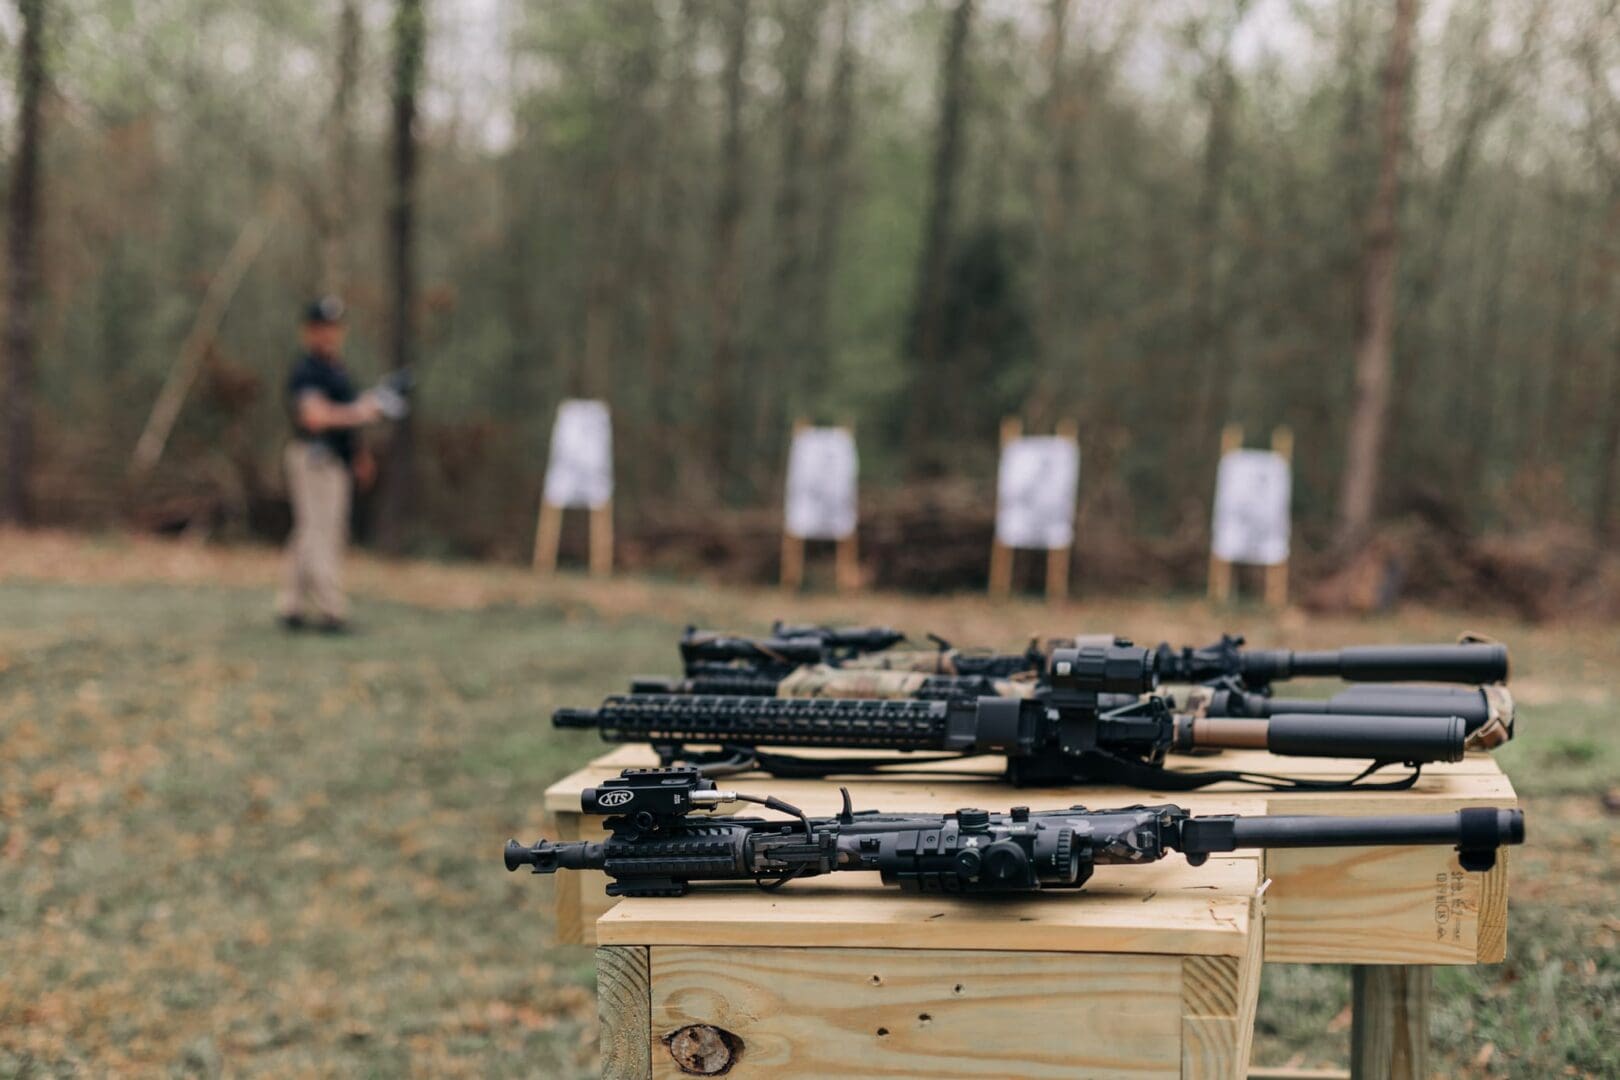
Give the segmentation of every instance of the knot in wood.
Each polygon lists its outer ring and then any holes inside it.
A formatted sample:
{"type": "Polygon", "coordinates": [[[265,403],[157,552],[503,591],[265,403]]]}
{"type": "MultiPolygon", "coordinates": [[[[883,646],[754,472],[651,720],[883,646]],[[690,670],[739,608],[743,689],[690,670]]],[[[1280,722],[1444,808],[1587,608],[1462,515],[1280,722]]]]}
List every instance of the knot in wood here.
{"type": "Polygon", "coordinates": [[[719,1076],[728,1073],[739,1058],[744,1044],[737,1035],[709,1024],[687,1025],[667,1034],[662,1038],[681,1073],[699,1076],[719,1076]]]}

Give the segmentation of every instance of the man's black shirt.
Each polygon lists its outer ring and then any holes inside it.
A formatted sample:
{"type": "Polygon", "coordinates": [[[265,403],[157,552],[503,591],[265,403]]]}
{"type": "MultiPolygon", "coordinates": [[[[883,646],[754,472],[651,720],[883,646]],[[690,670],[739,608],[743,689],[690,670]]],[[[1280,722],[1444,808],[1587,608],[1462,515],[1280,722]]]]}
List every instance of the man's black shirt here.
{"type": "Polygon", "coordinates": [[[355,430],[348,428],[331,428],[315,434],[303,430],[298,421],[298,402],[304,394],[314,392],[336,404],[351,404],[358,398],[345,367],[337,360],[325,360],[313,353],[306,353],[293,367],[288,384],[288,400],[296,436],[301,439],[324,443],[345,463],[352,462],[356,444],[355,430]]]}

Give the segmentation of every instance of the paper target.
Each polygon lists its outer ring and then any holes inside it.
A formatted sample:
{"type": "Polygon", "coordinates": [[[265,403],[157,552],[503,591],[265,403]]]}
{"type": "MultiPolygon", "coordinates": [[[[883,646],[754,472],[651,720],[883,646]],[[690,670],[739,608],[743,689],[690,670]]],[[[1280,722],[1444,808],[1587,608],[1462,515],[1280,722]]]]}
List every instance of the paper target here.
{"type": "Polygon", "coordinates": [[[858,457],[852,432],[844,428],[803,428],[795,433],[790,450],[785,501],[785,531],[792,537],[816,540],[844,540],[855,533],[857,521],[858,493],[857,489],[858,457]]]}
{"type": "Polygon", "coordinates": [[[1015,438],[1003,447],[998,476],[996,519],[996,539],[1006,547],[1028,549],[1062,549],[1073,545],[1080,458],[1077,441],[1059,435],[1015,438]]]}
{"type": "Polygon", "coordinates": [[[612,430],[609,409],[604,401],[565,400],[559,405],[552,433],[544,487],[544,502],[555,507],[600,509],[611,502],[613,490],[612,430]]]}
{"type": "Polygon", "coordinates": [[[1226,562],[1259,565],[1277,565],[1288,561],[1290,544],[1291,471],[1289,461],[1277,453],[1263,450],[1239,449],[1224,454],[1218,468],[1212,530],[1212,555],[1226,562]]]}

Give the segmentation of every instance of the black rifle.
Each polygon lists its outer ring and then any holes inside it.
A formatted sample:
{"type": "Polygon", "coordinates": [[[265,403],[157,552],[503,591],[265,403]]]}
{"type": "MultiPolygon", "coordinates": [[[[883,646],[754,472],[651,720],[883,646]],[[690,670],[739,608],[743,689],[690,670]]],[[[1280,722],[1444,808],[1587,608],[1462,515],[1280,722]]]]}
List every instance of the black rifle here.
{"type": "Polygon", "coordinates": [[[1166,699],[1151,694],[1158,682],[1156,652],[1119,641],[1054,650],[1044,685],[1034,698],[983,697],[936,700],[866,700],[662,694],[612,696],[595,710],[559,709],[552,715],[555,727],[597,729],[606,741],[652,743],[665,765],[678,761],[700,764],[714,774],[758,768],[776,775],[813,776],[880,771],[919,763],[914,751],[934,751],[948,757],[1006,754],[1008,780],[1019,785],[1109,782],[1159,790],[1189,790],[1228,780],[1281,789],[1340,790],[1355,786],[1400,789],[1415,783],[1425,762],[1460,760],[1467,745],[1466,724],[1456,716],[1276,715],[1263,719],[1221,719],[1175,714],[1166,699]],[[1287,756],[1370,758],[1369,767],[1350,781],[1318,781],[1228,770],[1184,772],[1164,768],[1167,751],[1260,747],[1287,756]],[[762,751],[760,747],[815,747],[909,752],[905,758],[807,758],[762,751]],[[1413,770],[1403,779],[1379,784],[1365,782],[1374,771],[1401,762],[1413,770]],[[688,752],[690,744],[720,745],[719,752],[688,752]]]}
{"type": "Polygon", "coordinates": [[[681,896],[697,881],[742,881],[773,889],[792,880],[845,871],[878,872],[883,883],[916,893],[1001,894],[1082,888],[1097,865],[1152,863],[1177,850],[1195,867],[1212,855],[1242,849],[1384,845],[1447,845],[1457,848],[1463,869],[1479,873],[1494,867],[1498,846],[1523,843],[1522,811],[1476,808],[1440,814],[1357,817],[1313,816],[1196,816],[1178,806],[1166,805],[1092,811],[1080,806],[1040,812],[1018,807],[1005,814],[965,808],[950,814],[853,813],[847,788],[841,814],[816,819],[777,799],[721,790],[695,769],[631,770],[581,794],[584,813],[608,815],[606,841],[507,843],[503,857],[509,872],[527,864],[542,875],[562,870],[605,870],[611,897],[681,896]],[[797,818],[793,821],[687,815],[736,800],[759,803],[797,818]]]}
{"type": "Polygon", "coordinates": [[[1239,689],[1266,692],[1274,682],[1299,677],[1331,677],[1353,682],[1432,682],[1474,684],[1506,682],[1509,672],[1508,649],[1499,643],[1469,640],[1453,645],[1410,645],[1350,647],[1338,650],[1310,651],[1245,649],[1242,636],[1224,635],[1218,643],[1201,648],[1175,648],[1163,643],[1157,649],[1161,679],[1167,683],[1214,683],[1226,680],[1239,689]]]}

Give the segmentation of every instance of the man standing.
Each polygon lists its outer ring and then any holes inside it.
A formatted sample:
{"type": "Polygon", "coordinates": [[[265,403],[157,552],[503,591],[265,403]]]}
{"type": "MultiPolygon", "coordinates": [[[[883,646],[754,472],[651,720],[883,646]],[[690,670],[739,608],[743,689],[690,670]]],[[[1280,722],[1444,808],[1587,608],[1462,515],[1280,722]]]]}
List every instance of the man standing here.
{"type": "Polygon", "coordinates": [[[346,629],[347,603],[342,587],[341,562],[347,539],[353,485],[368,488],[375,478],[375,461],[361,444],[359,429],[383,418],[384,412],[375,395],[356,393],[341,357],[346,331],[343,303],[329,296],[309,305],[302,328],[303,355],[292,370],[287,389],[294,434],[284,458],[294,524],[288,544],[284,584],[276,606],[284,627],[295,631],[311,624],[326,632],[339,633],[346,629]]]}

